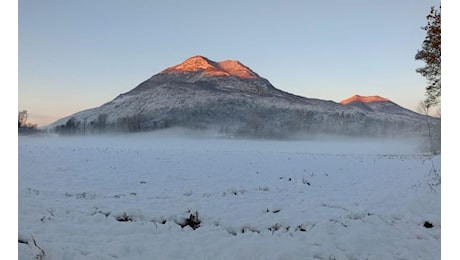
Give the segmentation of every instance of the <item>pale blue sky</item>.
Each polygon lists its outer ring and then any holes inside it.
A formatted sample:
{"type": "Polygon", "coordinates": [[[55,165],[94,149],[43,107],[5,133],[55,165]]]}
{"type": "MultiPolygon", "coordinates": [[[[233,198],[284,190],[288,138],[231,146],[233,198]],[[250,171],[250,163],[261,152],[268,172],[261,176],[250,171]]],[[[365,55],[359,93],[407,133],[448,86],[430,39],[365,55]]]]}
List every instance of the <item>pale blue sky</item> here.
{"type": "Polygon", "coordinates": [[[18,110],[29,110],[29,121],[44,125],[81,110],[98,106],[135,87],[143,81],[167,67],[178,64],[187,58],[199,54],[216,61],[231,59],[239,60],[280,89],[305,97],[339,101],[355,94],[368,95],[379,95],[390,99],[406,108],[414,110],[418,102],[424,98],[425,79],[415,72],[415,68],[423,66],[422,62],[414,60],[415,53],[420,47],[426,33],[419,28],[424,25],[431,5],[439,6],[440,1],[424,0],[383,0],[278,1],[206,0],[182,1],[166,0],[162,1],[68,0],[19,0],[18,5],[18,110]]]}

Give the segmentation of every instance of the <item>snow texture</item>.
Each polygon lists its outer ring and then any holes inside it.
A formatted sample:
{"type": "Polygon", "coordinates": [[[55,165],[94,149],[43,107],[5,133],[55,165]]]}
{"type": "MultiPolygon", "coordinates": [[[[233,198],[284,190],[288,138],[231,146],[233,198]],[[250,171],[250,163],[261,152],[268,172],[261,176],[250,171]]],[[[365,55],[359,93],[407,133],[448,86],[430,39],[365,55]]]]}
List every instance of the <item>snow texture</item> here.
{"type": "Polygon", "coordinates": [[[440,157],[418,153],[416,145],[399,141],[354,140],[264,141],[171,137],[159,134],[146,134],[81,137],[19,137],[18,195],[19,203],[18,259],[441,259],[441,187],[437,177],[440,173],[440,157]]]}

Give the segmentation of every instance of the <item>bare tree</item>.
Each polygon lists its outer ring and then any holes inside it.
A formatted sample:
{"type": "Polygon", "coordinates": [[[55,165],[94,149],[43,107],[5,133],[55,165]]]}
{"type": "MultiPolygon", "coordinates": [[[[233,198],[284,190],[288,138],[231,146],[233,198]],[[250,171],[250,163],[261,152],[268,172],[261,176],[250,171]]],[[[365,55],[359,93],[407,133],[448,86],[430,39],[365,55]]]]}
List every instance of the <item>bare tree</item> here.
{"type": "Polygon", "coordinates": [[[430,101],[426,100],[422,100],[417,104],[416,111],[418,112],[423,115],[424,115],[424,119],[428,133],[428,141],[429,149],[433,154],[437,153],[440,147],[440,141],[435,138],[433,132],[433,127],[430,121],[431,117],[429,116],[430,112],[431,105],[430,101]]]}
{"type": "Polygon", "coordinates": [[[99,114],[97,119],[98,125],[101,131],[104,131],[106,127],[108,115],[104,113],[100,114],[99,114]]]}
{"type": "Polygon", "coordinates": [[[28,118],[28,114],[27,110],[23,110],[18,113],[18,133],[22,135],[25,134],[36,134],[40,132],[37,127],[37,124],[27,122],[28,118]]]}
{"type": "Polygon", "coordinates": [[[23,110],[18,113],[18,127],[20,128],[26,126],[26,123],[28,118],[28,114],[27,110],[23,110]]]}

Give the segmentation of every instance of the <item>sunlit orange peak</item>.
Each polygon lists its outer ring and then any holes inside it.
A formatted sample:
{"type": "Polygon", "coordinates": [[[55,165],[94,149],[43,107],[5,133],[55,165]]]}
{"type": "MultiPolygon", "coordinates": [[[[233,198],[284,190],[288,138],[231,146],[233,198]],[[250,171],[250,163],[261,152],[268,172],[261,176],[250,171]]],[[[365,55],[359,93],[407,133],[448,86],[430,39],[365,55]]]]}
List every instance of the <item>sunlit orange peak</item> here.
{"type": "Polygon", "coordinates": [[[231,60],[227,60],[218,63],[219,67],[229,73],[229,74],[237,76],[241,78],[256,78],[259,76],[247,67],[239,62],[240,61],[231,60]]]}
{"type": "Polygon", "coordinates": [[[390,100],[376,95],[374,96],[365,96],[355,95],[347,99],[340,101],[340,103],[344,105],[354,102],[361,102],[365,103],[376,102],[383,102],[388,101],[390,100]]]}
{"type": "Polygon", "coordinates": [[[236,76],[242,78],[258,78],[258,75],[250,69],[239,62],[238,61],[230,60],[223,61],[218,63],[199,55],[189,58],[180,64],[166,69],[161,73],[178,72],[188,72],[203,71],[204,75],[219,76],[236,76]]]}
{"type": "Polygon", "coordinates": [[[187,72],[200,70],[215,69],[216,69],[216,64],[213,62],[204,57],[200,56],[195,56],[186,60],[180,64],[172,67],[170,67],[163,71],[163,73],[171,72],[174,71],[178,71],[187,72]]]}

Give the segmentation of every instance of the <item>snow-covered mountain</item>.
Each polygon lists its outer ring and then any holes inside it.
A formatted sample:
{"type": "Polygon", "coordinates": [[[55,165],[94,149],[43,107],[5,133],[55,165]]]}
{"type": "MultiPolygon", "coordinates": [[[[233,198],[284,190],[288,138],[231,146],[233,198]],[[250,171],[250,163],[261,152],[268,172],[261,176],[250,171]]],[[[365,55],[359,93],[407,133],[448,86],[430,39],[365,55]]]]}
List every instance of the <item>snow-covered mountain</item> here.
{"type": "Polygon", "coordinates": [[[376,112],[380,112],[384,113],[393,114],[405,115],[409,117],[413,116],[414,117],[418,117],[421,115],[410,110],[404,108],[386,98],[378,96],[365,96],[355,95],[351,97],[340,101],[340,105],[341,104],[349,106],[353,106],[369,111],[376,112]]]}
{"type": "Polygon", "coordinates": [[[107,131],[143,131],[174,127],[213,130],[230,135],[266,137],[285,137],[294,134],[331,134],[381,136],[424,135],[427,119],[436,129],[440,129],[440,120],[418,114],[403,108],[387,99],[376,96],[370,97],[354,96],[340,103],[297,96],[277,89],[266,79],[261,77],[249,68],[237,61],[231,60],[216,62],[201,56],[194,56],[177,65],[168,68],[146,80],[133,89],[98,107],[82,111],[61,119],[50,125],[49,128],[64,133],[81,133],[107,131]]]}

